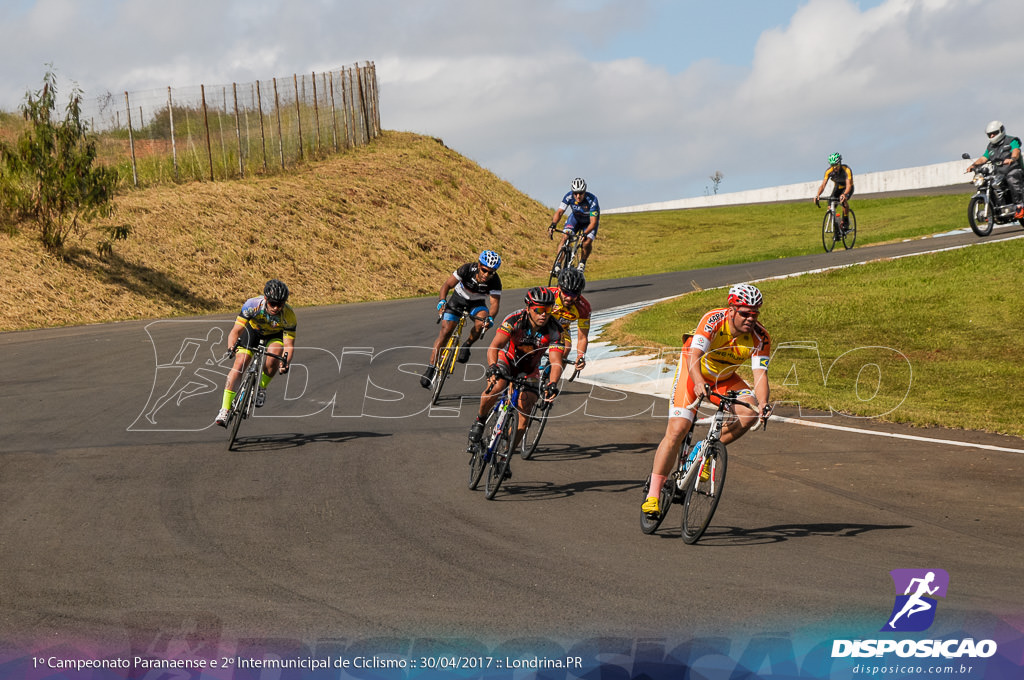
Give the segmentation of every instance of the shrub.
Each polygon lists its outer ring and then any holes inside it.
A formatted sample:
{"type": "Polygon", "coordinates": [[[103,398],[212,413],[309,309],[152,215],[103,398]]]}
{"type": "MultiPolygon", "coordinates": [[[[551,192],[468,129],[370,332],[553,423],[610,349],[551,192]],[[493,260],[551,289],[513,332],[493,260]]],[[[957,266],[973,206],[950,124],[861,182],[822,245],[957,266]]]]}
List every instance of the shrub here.
{"type": "MultiPolygon", "coordinates": [[[[38,226],[42,243],[50,250],[61,251],[70,235],[82,235],[86,225],[94,219],[111,215],[114,207],[113,198],[117,182],[116,171],[96,164],[97,142],[81,118],[81,91],[76,88],[72,93],[63,120],[55,114],[57,95],[54,72],[47,70],[42,89],[35,93],[28,92],[20,109],[27,124],[13,143],[0,140],[0,202],[9,225],[17,221],[30,221],[38,226]]],[[[105,238],[99,244],[100,252],[110,253],[111,241],[125,239],[131,228],[123,226],[105,229],[105,238]]]]}

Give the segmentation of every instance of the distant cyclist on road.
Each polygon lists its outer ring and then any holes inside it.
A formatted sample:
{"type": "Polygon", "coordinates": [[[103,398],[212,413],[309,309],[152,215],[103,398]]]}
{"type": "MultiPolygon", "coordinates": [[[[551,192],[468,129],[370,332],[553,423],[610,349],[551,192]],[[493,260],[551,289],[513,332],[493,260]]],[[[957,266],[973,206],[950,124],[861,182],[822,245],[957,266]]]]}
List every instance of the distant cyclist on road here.
{"type": "Polygon", "coordinates": [[[989,139],[989,143],[982,157],[977,159],[970,164],[965,172],[970,173],[977,167],[989,161],[994,164],[997,180],[1004,183],[1009,187],[1011,198],[1016,204],[1015,219],[1024,219],[1024,166],[1022,162],[1020,139],[1006,134],[1004,125],[1001,121],[995,120],[990,122],[986,128],[986,134],[989,139]]]}
{"type": "Polygon", "coordinates": [[[287,303],[289,291],[285,283],[277,279],[271,279],[265,283],[263,296],[251,298],[244,303],[228,338],[227,344],[229,351],[235,351],[234,364],[227,378],[221,407],[215,421],[218,426],[226,427],[231,404],[235,396],[238,381],[252,357],[252,350],[258,346],[261,339],[265,341],[268,353],[255,398],[255,407],[261,407],[265,404],[267,386],[275,374],[287,372],[289,365],[268,354],[282,354],[282,349],[287,352],[289,363],[294,357],[294,345],[297,323],[294,311],[287,303]]]}
{"type": "Polygon", "coordinates": [[[467,363],[472,345],[493,323],[498,312],[502,287],[501,279],[497,272],[501,265],[501,257],[493,250],[483,250],[476,262],[463,264],[446,279],[440,290],[437,312],[442,316],[441,327],[433,346],[429,364],[420,379],[421,387],[429,388],[436,372],[436,364],[440,351],[453,331],[463,311],[468,310],[475,321],[467,339],[459,352],[457,359],[460,363],[467,363]]]}
{"type": "MultiPolygon", "coordinates": [[[[557,391],[556,386],[563,370],[563,358],[570,345],[570,336],[550,314],[556,298],[550,288],[534,287],[525,294],[524,301],[527,306],[507,316],[498,328],[487,350],[487,388],[481,396],[478,413],[469,433],[470,444],[481,442],[486,419],[510,381],[515,377],[524,376],[536,387],[540,379],[539,368],[542,359],[546,353],[551,367],[550,380],[541,396],[549,402],[555,398],[557,391]]],[[[522,390],[518,406],[519,416],[516,435],[512,443],[513,450],[521,438],[538,395],[535,390],[522,390]]],[[[512,475],[508,469],[506,478],[512,475]]]]}
{"type": "Polygon", "coordinates": [[[582,294],[586,284],[584,274],[574,269],[566,269],[559,274],[558,281],[558,286],[549,288],[555,296],[555,301],[550,315],[569,333],[571,324],[575,322],[577,326],[577,335],[575,369],[580,371],[586,366],[585,354],[588,344],[588,340],[592,312],[590,303],[582,294]]]}
{"type": "MultiPolygon", "coordinates": [[[[581,259],[578,269],[582,273],[593,249],[593,243],[596,238],[599,224],[600,211],[597,196],[587,191],[587,185],[584,179],[577,177],[572,181],[570,191],[564,195],[559,206],[554,213],[549,230],[549,234],[558,228],[558,224],[564,213],[568,210],[570,214],[566,221],[562,240],[558,249],[564,246],[570,233],[575,232],[582,234],[581,259]]],[[[559,273],[556,268],[555,274],[559,273]]]]}
{"type": "Polygon", "coordinates": [[[849,227],[849,206],[848,201],[854,193],[853,173],[849,166],[842,163],[842,156],[837,152],[831,154],[828,158],[829,167],[826,171],[822,182],[813,200],[817,206],[822,193],[827,183],[831,178],[833,185],[832,198],[837,198],[842,206],[842,226],[844,230],[849,227]]]}
{"type": "MultiPolygon", "coordinates": [[[[677,452],[695,417],[697,397],[707,397],[712,390],[722,393],[729,390],[737,390],[742,401],[756,408],[755,412],[742,407],[733,412],[733,418],[722,428],[721,443],[727,444],[739,438],[761,418],[767,418],[771,411],[767,369],[771,351],[769,334],[758,320],[763,299],[759,290],[750,284],[738,284],[729,290],[727,307],[710,310],[704,315],[693,332],[684,335],[684,344],[677,367],[666,432],[658,447],[653,464],[649,495],[642,507],[643,513],[658,514],[658,494],[671,470],[677,452]],[[754,385],[753,390],[736,372],[738,367],[748,361],[752,369],[754,385]]],[[[690,456],[692,461],[703,442],[698,442],[690,456]]],[[[711,402],[717,404],[719,399],[711,395],[711,402]]]]}

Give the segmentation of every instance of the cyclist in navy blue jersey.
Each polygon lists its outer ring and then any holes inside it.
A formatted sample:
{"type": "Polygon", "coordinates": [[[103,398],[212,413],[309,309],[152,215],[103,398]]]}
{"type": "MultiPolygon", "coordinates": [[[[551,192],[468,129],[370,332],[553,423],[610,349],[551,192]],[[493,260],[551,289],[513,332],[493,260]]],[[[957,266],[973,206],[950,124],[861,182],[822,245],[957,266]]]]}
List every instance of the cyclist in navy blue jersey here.
{"type": "Polygon", "coordinates": [[[554,214],[549,229],[549,233],[554,232],[564,213],[569,212],[563,232],[563,237],[559,249],[564,245],[570,233],[575,232],[582,234],[581,260],[578,269],[582,273],[593,249],[593,243],[597,235],[600,211],[597,196],[587,191],[586,181],[578,177],[572,181],[570,191],[566,193],[554,214]]]}

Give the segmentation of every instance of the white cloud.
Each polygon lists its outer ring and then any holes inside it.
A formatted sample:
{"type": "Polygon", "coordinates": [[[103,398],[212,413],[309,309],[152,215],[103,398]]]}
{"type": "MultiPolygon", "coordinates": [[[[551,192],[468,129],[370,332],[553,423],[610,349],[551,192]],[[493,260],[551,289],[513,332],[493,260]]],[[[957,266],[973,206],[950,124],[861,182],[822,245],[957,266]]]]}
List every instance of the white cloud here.
{"type": "MultiPolygon", "coordinates": [[[[678,5],[634,1],[523,0],[513,6],[494,0],[465,0],[349,2],[258,0],[233,2],[128,0],[118,2],[38,0],[29,12],[16,13],[0,27],[0,44],[19,59],[0,60],[0,106],[13,109],[27,88],[39,86],[44,63],[53,62],[63,76],[77,80],[88,93],[127,90],[159,98],[166,88],[254,81],[374,60],[380,80],[384,126],[434,135],[545,203],[555,202],[572,176],[583,174],[607,207],[701,194],[715,169],[725,173],[722,192],[817,179],[829,152],[840,149],[859,172],[939,162],[982,150],[984,123],[993,118],[1005,119],[1009,128],[1024,131],[1024,96],[1017,85],[1024,61],[1015,27],[1024,24],[1024,3],[1014,0],[874,0],[865,8],[852,0],[808,0],[760,34],[749,65],[726,65],[726,55],[751,48],[729,44],[742,12],[701,28],[716,36],[715,54],[667,68],[644,59],[644,44],[627,42],[644,34],[645,21],[666,21],[660,13],[678,5]],[[612,55],[595,60],[595,45],[612,55]]],[[[690,26],[703,20],[702,5],[685,6],[690,26]]]]}

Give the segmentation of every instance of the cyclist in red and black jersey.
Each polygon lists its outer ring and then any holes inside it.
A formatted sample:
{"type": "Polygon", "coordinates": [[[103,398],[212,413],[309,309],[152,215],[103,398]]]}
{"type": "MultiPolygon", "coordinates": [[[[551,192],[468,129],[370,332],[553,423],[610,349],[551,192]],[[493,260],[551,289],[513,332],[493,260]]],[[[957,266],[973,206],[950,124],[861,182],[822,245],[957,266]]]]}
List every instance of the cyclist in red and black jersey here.
{"type": "MultiPolygon", "coordinates": [[[[564,355],[569,350],[570,334],[550,315],[556,298],[551,290],[543,287],[529,289],[524,299],[527,307],[508,315],[498,328],[487,350],[488,370],[488,388],[481,396],[478,413],[469,433],[470,443],[476,443],[481,440],[487,416],[493,408],[509,381],[515,377],[524,376],[532,382],[539,381],[539,368],[543,355],[547,354],[551,368],[550,378],[543,397],[549,401],[555,399],[557,384],[564,366],[564,355]]],[[[539,395],[533,390],[522,390],[518,406],[519,420],[513,449],[526,429],[527,417],[539,395]]]]}

